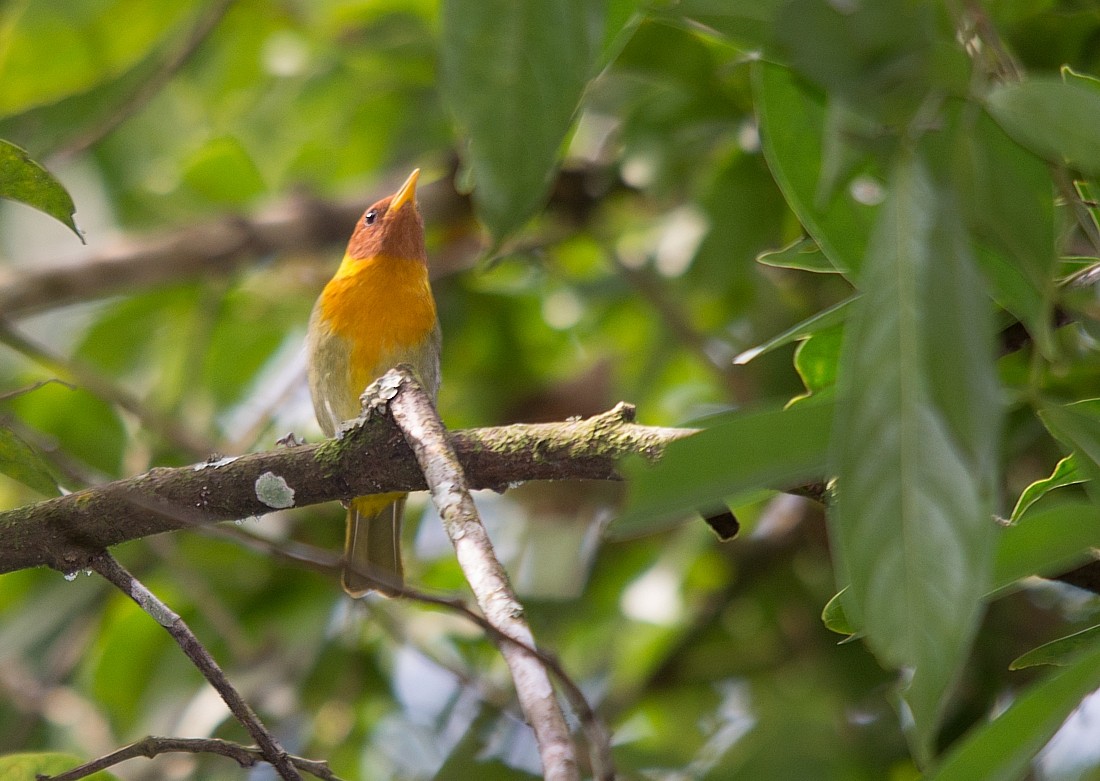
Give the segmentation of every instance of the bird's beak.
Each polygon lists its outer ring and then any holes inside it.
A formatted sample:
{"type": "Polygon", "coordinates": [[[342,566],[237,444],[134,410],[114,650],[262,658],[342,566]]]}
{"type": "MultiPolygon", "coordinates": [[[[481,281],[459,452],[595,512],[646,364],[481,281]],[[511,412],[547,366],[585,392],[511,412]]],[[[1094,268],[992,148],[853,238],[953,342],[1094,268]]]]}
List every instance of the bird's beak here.
{"type": "Polygon", "coordinates": [[[419,168],[413,171],[408,177],[403,185],[393,197],[390,204],[390,209],[393,213],[397,211],[409,201],[415,206],[416,202],[416,185],[420,172],[419,168]]]}

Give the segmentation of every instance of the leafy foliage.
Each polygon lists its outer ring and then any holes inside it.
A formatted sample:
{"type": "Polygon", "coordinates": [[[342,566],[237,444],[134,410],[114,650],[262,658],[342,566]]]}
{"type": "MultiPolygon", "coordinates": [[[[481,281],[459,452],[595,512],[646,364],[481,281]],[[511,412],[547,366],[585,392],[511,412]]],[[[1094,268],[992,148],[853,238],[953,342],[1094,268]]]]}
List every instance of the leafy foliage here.
{"type": "MultiPolygon", "coordinates": [[[[1100,542],[1100,364],[1097,360],[1099,55],[1100,18],[1079,4],[683,0],[679,2],[422,0],[149,4],[86,1],[6,4],[0,14],[0,196],[29,203],[71,227],[74,201],[89,248],[32,210],[0,205],[0,343],[0,421],[0,501],[3,507],[209,455],[270,447],[287,430],[318,438],[302,382],[301,343],[311,305],[341,249],[317,244],[315,224],[288,250],[151,285],[141,273],[104,263],[98,274],[123,274],[123,293],[69,307],[27,299],[27,280],[115,257],[111,236],[182,233],[185,246],[206,247],[226,211],[279,227],[296,192],[368,203],[419,166],[444,343],[441,411],[453,428],[596,413],[628,398],[646,423],[703,427],[655,465],[627,463],[628,486],[530,484],[478,500],[542,646],[553,649],[616,731],[615,760],[628,778],[1024,778],[1041,757],[1043,778],[1081,778],[1100,764],[1059,727],[1099,684],[1095,598],[1045,580],[1090,562],[1100,542]],[[744,538],[720,545],[695,514],[725,503],[738,513],[744,538]],[[1066,666],[1010,671],[1014,658],[1066,666]],[[822,508],[779,491],[825,496],[822,508]],[[76,389],[37,383],[62,374],[76,389]]],[[[342,512],[337,507],[284,511],[236,526],[129,543],[118,555],[190,625],[294,752],[326,759],[343,778],[528,778],[538,761],[492,645],[457,618],[398,601],[349,604],[332,579],[275,554],[340,548],[342,512]]],[[[99,580],[34,570],[0,576],[0,752],[63,752],[89,759],[151,732],[245,739],[159,627],[99,580]]],[[[428,591],[462,592],[461,575],[431,513],[410,513],[409,578],[428,591]]],[[[226,759],[178,758],[195,778],[240,778],[226,759]]],[[[119,777],[163,777],[161,759],[120,766],[119,777]]]]}

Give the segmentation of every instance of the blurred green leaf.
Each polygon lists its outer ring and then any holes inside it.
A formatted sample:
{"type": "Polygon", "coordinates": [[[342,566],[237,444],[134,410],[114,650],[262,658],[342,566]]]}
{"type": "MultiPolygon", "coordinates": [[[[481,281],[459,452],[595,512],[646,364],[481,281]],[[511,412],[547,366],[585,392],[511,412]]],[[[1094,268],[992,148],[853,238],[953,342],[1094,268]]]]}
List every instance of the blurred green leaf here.
{"type": "Polygon", "coordinates": [[[514,3],[507,0],[444,0],[442,7],[441,75],[443,92],[447,102],[470,142],[463,155],[473,177],[474,195],[481,216],[498,241],[519,228],[546,199],[562,145],[598,57],[605,24],[605,3],[576,0],[549,0],[537,3],[514,3]]]}
{"type": "Polygon", "coordinates": [[[21,202],[48,214],[67,226],[84,242],[83,236],[73,219],[75,208],[71,197],[61,183],[44,168],[30,158],[25,150],[8,142],[0,140],[0,197],[21,202]]]}
{"type": "Polygon", "coordinates": [[[1094,647],[1070,665],[1032,685],[1015,699],[1000,715],[970,732],[928,776],[929,781],[1012,781],[1026,777],[1034,756],[1051,738],[1083,698],[1100,687],[1100,647],[1094,647]]]}
{"type": "MultiPolygon", "coordinates": [[[[87,760],[71,754],[53,752],[0,755],[0,781],[32,781],[39,775],[57,775],[84,764],[87,760]]],[[[100,771],[83,777],[92,781],[117,781],[117,777],[105,771],[100,771]]]]}
{"type": "Polygon", "coordinates": [[[1067,666],[1077,657],[1089,649],[1100,645],[1100,626],[1095,626],[1044,644],[1016,658],[1010,665],[1010,669],[1016,670],[1034,666],[1046,665],[1057,666],[1067,666]]]}
{"type": "Polygon", "coordinates": [[[756,261],[761,264],[774,267],[794,269],[820,273],[839,273],[812,239],[802,238],[780,249],[767,251],[757,256],[756,261]]]}
{"type": "Polygon", "coordinates": [[[210,202],[231,205],[241,205],[249,202],[267,190],[262,175],[246,149],[236,137],[224,136],[208,140],[184,163],[183,181],[197,193],[210,202]]]}
{"type": "Polygon", "coordinates": [[[852,109],[876,114],[900,124],[917,109],[929,85],[932,67],[933,9],[930,5],[909,3],[902,0],[884,0],[841,7],[821,0],[791,0],[782,5],[776,25],[785,56],[802,77],[842,98],[852,109]]]}
{"type": "Polygon", "coordinates": [[[703,25],[718,32],[736,46],[750,52],[761,51],[771,58],[777,56],[775,21],[778,12],[785,0],[681,0],[673,5],[669,15],[703,25]]]}
{"type": "Polygon", "coordinates": [[[713,504],[733,494],[765,488],[790,488],[805,480],[819,480],[824,477],[829,429],[833,412],[832,403],[798,404],[788,409],[734,414],[690,437],[670,444],[657,465],[649,465],[639,460],[629,460],[623,466],[630,486],[627,505],[614,527],[618,534],[643,533],[654,523],[713,504]]]}
{"type": "Polygon", "coordinates": [[[1020,520],[1002,530],[997,549],[994,571],[994,589],[1000,590],[1023,578],[1031,576],[1052,576],[1092,559],[1092,548],[1100,547],[1100,507],[1084,502],[1067,502],[1043,509],[1035,509],[1024,514],[1020,520]]]}
{"type": "Polygon", "coordinates": [[[960,200],[973,236],[979,245],[977,253],[999,303],[1023,322],[1047,356],[1053,351],[1050,323],[1054,284],[1052,276],[1057,260],[1055,249],[1055,215],[1051,180],[1046,164],[1011,140],[998,125],[983,114],[956,134],[959,160],[954,169],[961,196],[960,200]]]}
{"type": "Polygon", "coordinates": [[[4,22],[4,45],[0,53],[0,82],[6,86],[0,93],[0,117],[56,102],[61,99],[88,90],[120,73],[140,60],[194,4],[174,3],[158,8],[139,0],[75,0],[67,3],[10,3],[4,22]]]}
{"type": "Polygon", "coordinates": [[[1075,81],[1067,83],[1056,77],[1035,77],[1023,82],[1002,84],[994,88],[986,99],[986,107],[993,117],[1015,141],[1048,161],[1069,166],[1092,176],[1100,175],[1100,140],[1094,131],[1100,124],[1100,92],[1075,81]]]}
{"type": "Polygon", "coordinates": [[[859,286],[863,294],[847,325],[833,454],[838,492],[830,524],[842,567],[846,612],[864,630],[869,645],[885,664],[914,671],[904,695],[913,716],[915,754],[927,760],[950,687],[967,652],[980,615],[980,601],[989,584],[993,552],[992,496],[998,423],[998,392],[992,369],[991,329],[986,308],[971,305],[983,295],[949,191],[937,186],[921,155],[910,153],[900,159],[872,240],[859,286]]]}
{"type": "Polygon", "coordinates": [[[1014,523],[1018,521],[1034,503],[1051,491],[1058,488],[1081,483],[1088,479],[1079,472],[1074,453],[1059,460],[1049,477],[1030,483],[1020,495],[1010,516],[1010,520],[1014,523]]]}
{"type": "Polygon", "coordinates": [[[819,177],[824,165],[822,143],[826,104],[821,96],[808,90],[791,70],[766,63],[756,63],[753,82],[759,117],[761,137],[765,157],[781,189],[803,226],[836,268],[847,274],[858,270],[864,256],[870,228],[878,207],[859,204],[845,191],[834,194],[823,204],[818,204],[819,177]]]}
{"type": "Polygon", "coordinates": [[[47,464],[33,447],[25,442],[8,428],[0,424],[0,472],[20,482],[45,496],[58,496],[60,492],[56,482],[47,464]]]}

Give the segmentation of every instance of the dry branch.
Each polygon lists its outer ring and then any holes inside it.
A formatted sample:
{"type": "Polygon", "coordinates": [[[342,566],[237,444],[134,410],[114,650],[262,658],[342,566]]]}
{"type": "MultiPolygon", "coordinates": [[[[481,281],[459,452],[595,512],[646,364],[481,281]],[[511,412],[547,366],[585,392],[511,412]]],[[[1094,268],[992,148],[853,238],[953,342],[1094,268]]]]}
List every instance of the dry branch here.
{"type": "MultiPolygon", "coordinates": [[[[0,513],[0,573],[46,564],[67,573],[84,568],[95,553],[118,543],[168,531],[261,515],[284,507],[303,506],[380,492],[420,490],[427,488],[412,451],[389,415],[377,414],[349,429],[342,437],[316,444],[214,460],[193,466],[155,469],[141,475],[0,513]]],[[[655,460],[669,443],[693,431],[635,425],[633,406],[621,403],[612,410],[587,419],[543,424],[523,424],[451,432],[451,441],[471,487],[500,489],[527,480],[580,479],[617,480],[616,461],[631,453],[655,460]]]]}
{"type": "Polygon", "coordinates": [[[579,781],[580,775],[574,746],[547,669],[537,657],[523,650],[536,644],[524,615],[524,611],[495,552],[469,492],[465,475],[432,402],[407,368],[401,367],[390,371],[369,388],[365,397],[375,394],[365,407],[388,403],[388,408],[415,454],[464,574],[487,621],[503,636],[516,642],[499,643],[499,647],[512,675],[520,705],[535,735],[542,761],[544,777],[551,781],[579,781]]]}

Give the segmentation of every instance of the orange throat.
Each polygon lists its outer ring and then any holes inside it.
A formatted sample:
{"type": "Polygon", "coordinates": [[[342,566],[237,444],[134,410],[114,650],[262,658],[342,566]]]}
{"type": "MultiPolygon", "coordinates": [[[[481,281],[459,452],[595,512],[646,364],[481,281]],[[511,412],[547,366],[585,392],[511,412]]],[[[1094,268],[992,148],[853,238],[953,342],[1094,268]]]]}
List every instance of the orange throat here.
{"type": "Polygon", "coordinates": [[[322,292],[320,301],[321,317],[333,333],[347,340],[351,346],[352,381],[358,392],[389,366],[382,366],[383,362],[421,345],[433,331],[436,321],[436,310],[430,287],[426,265],[422,261],[379,255],[359,260],[346,254],[338,271],[322,292]]]}

